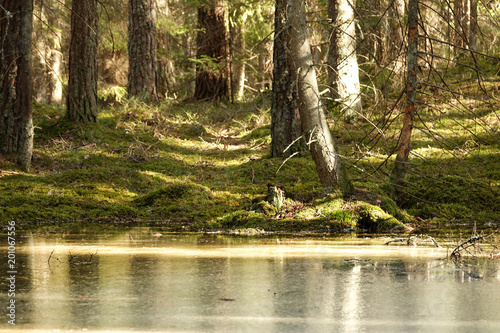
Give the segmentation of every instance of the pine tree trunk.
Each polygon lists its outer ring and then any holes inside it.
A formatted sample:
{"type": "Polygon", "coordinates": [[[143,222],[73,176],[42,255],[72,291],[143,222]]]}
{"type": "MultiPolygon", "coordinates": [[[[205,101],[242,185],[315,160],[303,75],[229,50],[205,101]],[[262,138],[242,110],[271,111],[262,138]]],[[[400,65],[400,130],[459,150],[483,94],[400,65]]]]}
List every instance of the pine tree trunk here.
{"type": "Polygon", "coordinates": [[[0,153],[9,154],[13,153],[17,155],[18,163],[24,171],[29,171],[32,156],[33,144],[32,99],[32,34],[33,0],[6,0],[2,2],[0,26],[1,42],[0,69],[1,80],[0,89],[0,153]]]}
{"type": "Polygon", "coordinates": [[[97,122],[98,118],[97,95],[97,50],[98,38],[97,34],[98,26],[98,4],[97,0],[80,0],[72,2],[71,28],[71,38],[69,54],[69,74],[67,104],[67,116],[71,121],[78,122],[97,122]]]}
{"type": "Polygon", "coordinates": [[[351,0],[329,0],[329,6],[328,11],[333,23],[333,30],[331,34],[329,53],[328,57],[329,71],[329,84],[332,88],[332,98],[339,101],[342,105],[342,110],[345,120],[348,122],[359,118],[362,113],[362,106],[360,96],[359,69],[357,61],[356,44],[355,38],[356,34],[353,5],[354,7],[356,3],[351,0]]]}
{"type": "Polygon", "coordinates": [[[464,37],[463,33],[464,31],[462,27],[463,21],[464,10],[463,4],[464,0],[453,0],[453,9],[454,31],[454,43],[457,47],[455,49],[455,53],[459,52],[460,48],[464,46],[463,41],[464,43],[464,37]]]}
{"type": "Polygon", "coordinates": [[[128,29],[129,39],[128,43],[129,59],[128,94],[148,102],[155,102],[158,100],[157,91],[157,41],[155,0],[129,0],[129,25],[128,29]]]}
{"type": "Polygon", "coordinates": [[[328,126],[325,115],[325,108],[319,97],[316,74],[312,58],[306,21],[305,9],[303,0],[291,0],[288,10],[288,43],[290,66],[292,74],[293,84],[297,84],[298,94],[298,107],[306,140],[310,148],[324,192],[329,193],[342,192],[343,196],[353,194],[354,189],[344,168],[340,156],[337,152],[334,141],[328,126]]]}
{"type": "Polygon", "coordinates": [[[273,52],[273,97],[271,109],[271,157],[288,157],[296,152],[305,151],[305,140],[299,138],[302,134],[302,127],[298,108],[297,107],[297,86],[293,83],[289,60],[288,59],[289,55],[286,46],[287,40],[286,17],[287,0],[276,0],[275,19],[275,32],[273,52]],[[290,145],[297,139],[299,139],[291,146],[290,145]]]}
{"type": "Polygon", "coordinates": [[[411,137],[413,125],[413,121],[416,110],[416,103],[415,103],[417,84],[417,79],[416,75],[418,66],[417,62],[418,56],[417,50],[418,44],[418,0],[409,0],[408,13],[408,44],[407,57],[408,61],[407,70],[407,81],[406,90],[407,100],[404,112],[403,125],[400,136],[398,149],[394,168],[391,175],[391,183],[396,201],[403,206],[407,203],[408,199],[405,194],[405,176],[407,171],[409,156],[411,145],[411,137]]]}
{"type": "Polygon", "coordinates": [[[478,14],[477,9],[478,1],[476,0],[470,0],[470,14],[469,19],[470,17],[469,28],[469,49],[472,50],[476,50],[476,37],[478,26],[478,14]]]}
{"type": "Polygon", "coordinates": [[[225,13],[223,0],[209,0],[210,6],[202,5],[198,8],[198,23],[199,31],[197,37],[197,58],[204,64],[198,64],[196,70],[195,99],[199,100],[216,99],[223,99],[227,97],[229,93],[229,87],[228,82],[229,74],[226,26],[225,25],[225,13]]]}

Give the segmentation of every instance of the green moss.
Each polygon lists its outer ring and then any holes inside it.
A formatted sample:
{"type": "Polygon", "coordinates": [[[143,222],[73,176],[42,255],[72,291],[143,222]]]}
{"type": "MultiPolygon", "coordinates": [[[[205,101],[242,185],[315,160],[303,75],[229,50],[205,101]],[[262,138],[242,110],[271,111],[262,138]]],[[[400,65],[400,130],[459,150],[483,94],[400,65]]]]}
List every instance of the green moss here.
{"type": "MultiPolygon", "coordinates": [[[[13,161],[4,156],[0,158],[0,219],[32,222],[49,221],[89,221],[112,222],[119,220],[138,220],[159,223],[181,222],[195,229],[257,228],[266,230],[295,232],[302,231],[333,232],[362,228],[379,232],[401,230],[401,223],[444,224],[475,222],[495,225],[500,219],[499,195],[500,179],[497,165],[500,146],[493,130],[487,134],[462,115],[463,109],[446,111],[446,117],[429,109],[424,113],[440,119],[434,124],[449,142],[452,148],[440,148],[421,131],[414,131],[412,150],[422,158],[410,160],[407,191],[412,201],[405,211],[398,207],[388,196],[390,192],[386,175],[390,174],[391,158],[381,165],[391,151],[392,142],[381,140],[361,159],[349,157],[360,153],[367,141],[367,133],[376,134],[369,122],[343,124],[334,131],[341,155],[347,157],[347,166],[356,186],[356,196],[345,200],[340,196],[331,195],[321,197],[322,190],[315,166],[309,153],[294,157],[285,163],[279,158],[269,158],[270,130],[269,99],[263,95],[258,100],[240,104],[206,103],[163,103],[153,106],[135,100],[125,101],[120,107],[101,110],[99,124],[74,124],[64,117],[65,109],[35,104],[35,144],[31,174],[19,173],[13,161]],[[280,209],[260,200],[266,197],[268,182],[284,186],[286,198],[280,209]]],[[[495,124],[496,118],[487,103],[476,103],[475,113],[487,124],[495,124]]],[[[367,105],[367,116],[372,121],[379,116],[373,106],[367,105]]],[[[397,118],[385,131],[398,133],[401,125],[397,118]]],[[[485,81],[489,88],[496,89],[497,84],[485,81]]]]}
{"type": "Polygon", "coordinates": [[[216,226],[220,226],[222,228],[252,228],[261,227],[266,221],[265,217],[261,214],[253,212],[243,211],[237,211],[225,215],[218,220],[216,226]]]}
{"type": "Polygon", "coordinates": [[[257,203],[255,207],[255,211],[259,213],[263,213],[264,215],[269,217],[273,217],[277,215],[279,211],[276,206],[275,206],[264,200],[262,200],[257,203]]]}
{"type": "Polygon", "coordinates": [[[395,202],[395,201],[388,197],[385,196],[381,198],[380,203],[380,207],[386,212],[390,215],[391,215],[400,221],[404,223],[409,222],[410,218],[410,216],[403,210],[399,208],[395,202]]]}
{"type": "Polygon", "coordinates": [[[365,229],[371,232],[381,232],[404,231],[404,225],[391,215],[386,212],[377,206],[371,205],[367,203],[361,203],[358,208],[359,220],[357,226],[362,229],[365,229]]]}
{"type": "Polygon", "coordinates": [[[195,197],[202,200],[210,200],[212,197],[208,188],[189,182],[177,183],[169,184],[162,188],[154,190],[138,197],[134,202],[139,206],[151,206],[162,203],[184,199],[195,197]]]}

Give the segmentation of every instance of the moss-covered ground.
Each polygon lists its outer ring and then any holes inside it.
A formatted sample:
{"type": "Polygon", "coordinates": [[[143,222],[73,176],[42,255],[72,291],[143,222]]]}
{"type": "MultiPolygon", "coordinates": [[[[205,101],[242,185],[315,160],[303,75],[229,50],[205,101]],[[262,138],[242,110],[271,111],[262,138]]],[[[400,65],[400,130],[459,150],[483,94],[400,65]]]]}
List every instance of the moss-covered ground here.
{"type": "MultiPolygon", "coordinates": [[[[98,123],[74,124],[66,120],[63,109],[41,105],[34,105],[35,145],[31,173],[19,172],[11,157],[0,157],[0,221],[14,221],[31,225],[94,222],[114,224],[145,223],[187,230],[228,230],[252,228],[280,232],[347,232],[351,231],[388,232],[468,226],[496,227],[500,220],[499,186],[500,178],[498,126],[496,136],[490,136],[493,121],[498,123],[498,107],[478,106],[478,118],[472,120],[450,111],[446,118],[441,117],[440,135],[453,142],[450,149],[439,147],[419,130],[414,131],[414,153],[408,178],[408,193],[414,199],[403,209],[398,208],[390,196],[391,191],[387,184],[392,158],[387,159],[387,142],[396,143],[400,122],[393,121],[393,137],[378,141],[360,158],[355,157],[368,137],[377,135],[372,122],[361,121],[351,124],[336,124],[333,131],[342,154],[348,157],[346,164],[356,187],[356,195],[348,199],[322,195],[314,164],[307,153],[284,162],[279,158],[270,158],[270,102],[268,94],[262,94],[252,101],[241,103],[163,103],[159,105],[148,105],[131,100],[118,107],[101,110],[98,123]],[[286,200],[280,212],[266,204],[267,183],[284,186],[286,200]],[[482,132],[480,125],[487,122],[490,133],[482,132]]],[[[429,114],[429,126],[438,126],[429,114]]]]}

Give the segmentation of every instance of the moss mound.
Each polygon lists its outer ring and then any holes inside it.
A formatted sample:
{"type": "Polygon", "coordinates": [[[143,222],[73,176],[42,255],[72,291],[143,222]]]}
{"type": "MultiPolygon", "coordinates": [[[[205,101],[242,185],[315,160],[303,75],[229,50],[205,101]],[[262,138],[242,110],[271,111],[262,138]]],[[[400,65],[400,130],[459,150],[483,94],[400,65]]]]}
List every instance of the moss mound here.
{"type": "Polygon", "coordinates": [[[404,224],[399,221],[393,216],[385,211],[380,207],[368,204],[369,203],[363,203],[359,205],[358,211],[359,219],[357,223],[357,227],[361,229],[365,229],[371,232],[379,233],[382,232],[399,232],[404,231],[405,227],[404,224]]]}

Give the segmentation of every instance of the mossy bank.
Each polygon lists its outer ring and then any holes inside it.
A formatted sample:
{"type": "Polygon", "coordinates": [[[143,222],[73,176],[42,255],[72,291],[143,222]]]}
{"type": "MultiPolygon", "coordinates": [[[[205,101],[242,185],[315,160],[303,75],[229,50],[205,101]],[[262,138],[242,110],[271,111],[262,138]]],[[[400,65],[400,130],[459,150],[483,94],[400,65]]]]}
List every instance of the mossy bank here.
{"type": "MultiPolygon", "coordinates": [[[[408,192],[415,199],[402,210],[389,198],[391,192],[385,177],[391,167],[390,162],[377,170],[381,177],[369,176],[367,172],[375,164],[369,157],[346,163],[356,188],[356,195],[347,199],[322,195],[314,164],[307,153],[284,162],[281,158],[269,158],[270,131],[269,98],[264,94],[249,102],[236,104],[185,103],[181,104],[166,103],[152,106],[130,100],[116,109],[103,109],[96,124],[73,124],[66,120],[62,109],[35,104],[35,146],[31,173],[20,172],[9,156],[0,157],[0,220],[31,224],[91,221],[105,223],[149,223],[196,231],[254,228],[279,232],[401,232],[454,225],[496,227],[500,219],[498,193],[500,174],[492,166],[498,162],[499,143],[494,142],[482,147],[481,153],[468,157],[467,168],[474,167],[477,174],[484,174],[471,180],[465,169],[461,172],[448,155],[438,154],[430,147],[426,153],[434,155],[435,163],[420,166],[418,160],[412,163],[432,176],[433,182],[414,173],[410,174],[408,192]],[[285,198],[278,209],[265,200],[269,183],[282,186],[285,198]]],[[[357,139],[371,124],[361,122],[343,126],[334,130],[342,154],[349,155],[357,139]]],[[[424,155],[424,149],[416,146],[415,150],[424,155]]]]}

